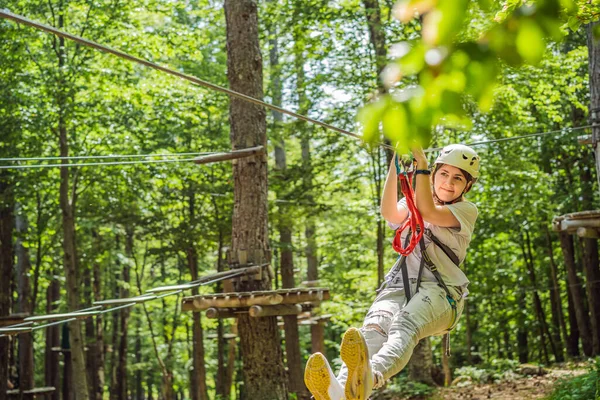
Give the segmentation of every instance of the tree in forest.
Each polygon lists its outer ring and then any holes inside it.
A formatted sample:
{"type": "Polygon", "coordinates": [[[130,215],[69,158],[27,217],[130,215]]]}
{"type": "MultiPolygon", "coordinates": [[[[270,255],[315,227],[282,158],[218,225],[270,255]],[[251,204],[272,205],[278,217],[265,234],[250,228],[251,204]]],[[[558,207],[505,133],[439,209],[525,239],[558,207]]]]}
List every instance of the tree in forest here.
{"type": "MultiPolygon", "coordinates": [[[[233,164],[234,196],[235,205],[233,213],[231,259],[241,264],[252,263],[259,264],[270,259],[268,241],[267,163],[263,155],[239,160],[233,164]]],[[[239,328],[244,366],[244,382],[246,396],[253,399],[287,399],[287,393],[281,348],[279,344],[279,332],[276,317],[252,318],[243,314],[239,319],[239,328]]],[[[228,76],[231,89],[259,99],[263,98],[262,77],[262,60],[258,38],[258,19],[256,2],[252,0],[225,0],[225,12],[227,24],[228,76]]],[[[230,121],[232,146],[234,150],[261,145],[266,147],[266,115],[264,109],[236,98],[230,98],[230,121]]],[[[269,290],[271,286],[269,275],[263,270],[260,280],[237,281],[235,287],[237,291],[269,290]]]]}

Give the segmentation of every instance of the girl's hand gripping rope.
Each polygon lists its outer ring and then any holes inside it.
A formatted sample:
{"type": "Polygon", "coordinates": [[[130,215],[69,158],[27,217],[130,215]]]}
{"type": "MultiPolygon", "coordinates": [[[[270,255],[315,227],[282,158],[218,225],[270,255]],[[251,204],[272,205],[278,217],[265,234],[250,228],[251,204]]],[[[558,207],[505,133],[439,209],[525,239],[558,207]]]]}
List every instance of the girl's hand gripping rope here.
{"type": "Polygon", "coordinates": [[[412,181],[415,167],[419,160],[412,161],[411,159],[403,160],[402,165],[403,168],[400,167],[400,162],[396,154],[395,159],[396,169],[402,192],[406,199],[409,215],[406,221],[397,230],[392,245],[395,251],[402,255],[407,256],[413,251],[418,244],[423,234],[424,228],[424,223],[422,217],[415,204],[413,185],[412,181]],[[408,227],[412,233],[411,239],[406,248],[402,246],[401,234],[408,227]]]}

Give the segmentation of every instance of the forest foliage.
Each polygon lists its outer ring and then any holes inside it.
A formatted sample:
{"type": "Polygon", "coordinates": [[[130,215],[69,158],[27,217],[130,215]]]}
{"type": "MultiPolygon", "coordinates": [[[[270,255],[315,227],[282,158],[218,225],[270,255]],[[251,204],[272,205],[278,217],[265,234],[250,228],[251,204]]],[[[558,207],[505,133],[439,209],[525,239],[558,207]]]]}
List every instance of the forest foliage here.
{"type": "MultiPolygon", "coordinates": [[[[588,125],[590,97],[586,25],[599,16],[591,1],[469,1],[405,2],[406,7],[426,4],[434,9],[421,21],[392,1],[379,1],[382,24],[390,49],[383,81],[387,86],[382,94],[375,53],[370,45],[365,6],[361,0],[274,0],[258,2],[266,100],[273,101],[273,76],[268,59],[273,37],[278,41],[283,106],[351,131],[362,129],[368,142],[381,141],[380,122],[386,137],[403,144],[414,137],[433,147],[459,142],[469,143],[551,131],[555,133],[476,146],[482,160],[482,177],[467,198],[478,206],[479,216],[464,268],[470,280],[468,311],[452,334],[453,368],[499,359],[520,359],[513,344],[525,337],[525,359],[543,364],[558,360],[574,334],[567,292],[571,284],[586,289],[584,269],[586,244],[575,238],[575,258],[580,281],[567,283],[566,267],[557,234],[551,231],[552,217],[599,207],[599,192],[591,147],[576,141],[590,129],[570,129],[588,125]],[[560,303],[567,330],[553,323],[551,266],[557,265],[560,303]],[[550,336],[560,339],[554,352],[541,330],[533,294],[538,294],[550,336]]],[[[31,314],[68,311],[60,198],[60,128],[66,129],[70,156],[89,157],[69,160],[70,200],[74,210],[78,275],[82,308],[90,306],[96,293],[105,299],[140,294],[154,287],[190,281],[188,249],[196,250],[200,275],[216,272],[230,240],[233,202],[230,164],[196,165],[190,160],[201,153],[230,150],[228,98],[155,71],[5,20],[0,20],[0,184],[2,205],[9,205],[28,227],[12,234],[27,251],[31,266],[12,275],[11,310],[16,312],[22,294],[17,288],[21,273],[29,278],[31,314]],[[57,299],[49,296],[54,283],[61,289],[57,299]]],[[[291,226],[296,284],[306,279],[305,229],[309,220],[316,221],[320,284],[330,288],[331,298],[319,311],[333,316],[326,328],[327,355],[339,366],[338,338],[350,326],[359,326],[377,287],[378,182],[387,166],[382,150],[286,116],[280,123],[268,118],[270,244],[276,273],[282,247],[276,227],[281,222],[291,226]],[[288,166],[283,171],[275,168],[274,147],[284,142],[288,166]],[[311,164],[303,162],[302,140],[309,138],[311,164]]],[[[225,21],[221,1],[81,1],[0,0],[0,7],[211,82],[227,87],[225,21]]],[[[173,392],[187,398],[192,367],[192,314],[181,312],[181,294],[132,307],[128,322],[127,373],[131,397],[143,381],[145,392],[159,393],[165,371],[171,372],[173,392]]],[[[217,383],[217,320],[202,318],[207,384],[212,399],[217,383]]],[[[106,392],[116,380],[117,319],[108,314],[100,321],[105,341],[106,392]]],[[[45,334],[41,330],[34,333],[35,385],[44,387],[45,334]]],[[[301,352],[306,359],[310,350],[310,329],[300,326],[301,352]]],[[[395,256],[386,239],[384,264],[391,267],[395,256]]],[[[434,361],[441,363],[441,340],[433,339],[434,361]]],[[[584,356],[577,337],[576,351],[568,357],[584,356]]],[[[214,293],[216,286],[203,286],[200,293],[214,293]]],[[[231,330],[232,320],[225,320],[225,331],[231,330]]],[[[11,379],[20,379],[13,369],[11,379]]]]}

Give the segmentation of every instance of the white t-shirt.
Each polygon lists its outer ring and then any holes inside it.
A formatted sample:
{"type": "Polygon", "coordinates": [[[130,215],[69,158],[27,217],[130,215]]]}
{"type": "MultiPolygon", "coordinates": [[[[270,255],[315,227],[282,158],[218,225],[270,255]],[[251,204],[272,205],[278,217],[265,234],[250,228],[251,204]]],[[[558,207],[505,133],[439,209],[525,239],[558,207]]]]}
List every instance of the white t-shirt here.
{"type": "MultiPolygon", "coordinates": [[[[460,263],[464,261],[467,249],[470,243],[474,227],[478,214],[477,207],[471,202],[465,200],[452,204],[446,205],[460,223],[461,228],[451,228],[441,227],[425,222],[425,228],[430,230],[441,242],[447,246],[458,256],[460,263]]],[[[426,249],[431,260],[436,266],[446,285],[463,287],[465,296],[468,293],[466,289],[469,281],[463,271],[452,262],[439,246],[435,245],[428,237],[424,235],[426,249]]],[[[418,244],[414,251],[408,256],[406,261],[409,280],[416,282],[421,261],[421,251],[418,244]]],[[[389,287],[403,287],[401,273],[398,269],[397,273],[388,272],[386,279],[389,287]]],[[[430,281],[437,282],[434,276],[428,269],[424,267],[422,281],[430,281]]],[[[398,202],[398,207],[407,207],[405,197],[398,202]]],[[[401,239],[404,246],[408,228],[402,234],[401,239]]],[[[387,222],[392,229],[397,229],[400,225],[387,222]]]]}

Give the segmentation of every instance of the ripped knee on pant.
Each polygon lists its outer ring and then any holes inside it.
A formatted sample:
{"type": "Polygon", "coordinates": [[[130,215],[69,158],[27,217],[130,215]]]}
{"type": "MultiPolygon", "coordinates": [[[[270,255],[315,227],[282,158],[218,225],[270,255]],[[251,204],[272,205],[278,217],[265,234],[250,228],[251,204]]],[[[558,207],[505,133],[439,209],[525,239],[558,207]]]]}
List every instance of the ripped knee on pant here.
{"type": "Polygon", "coordinates": [[[393,316],[392,312],[384,310],[379,310],[368,313],[366,318],[361,329],[365,332],[370,331],[374,331],[384,336],[387,336],[390,328],[393,316]]]}

